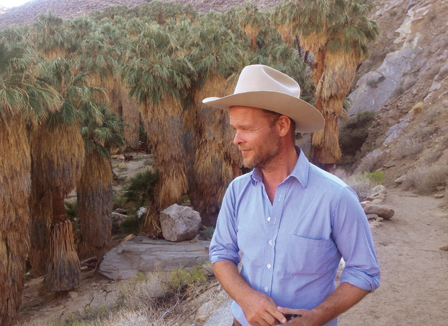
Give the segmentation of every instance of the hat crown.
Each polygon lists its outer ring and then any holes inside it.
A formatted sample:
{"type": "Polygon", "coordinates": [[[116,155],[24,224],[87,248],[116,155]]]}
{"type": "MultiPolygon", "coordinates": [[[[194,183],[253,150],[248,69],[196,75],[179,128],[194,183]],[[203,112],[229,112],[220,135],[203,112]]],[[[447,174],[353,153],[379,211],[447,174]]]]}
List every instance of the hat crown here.
{"type": "Polygon", "coordinates": [[[300,99],[301,90],[299,84],[294,79],[268,66],[262,65],[251,65],[246,67],[242,70],[235,89],[234,94],[237,94],[249,92],[276,92],[286,94],[300,99]]]}

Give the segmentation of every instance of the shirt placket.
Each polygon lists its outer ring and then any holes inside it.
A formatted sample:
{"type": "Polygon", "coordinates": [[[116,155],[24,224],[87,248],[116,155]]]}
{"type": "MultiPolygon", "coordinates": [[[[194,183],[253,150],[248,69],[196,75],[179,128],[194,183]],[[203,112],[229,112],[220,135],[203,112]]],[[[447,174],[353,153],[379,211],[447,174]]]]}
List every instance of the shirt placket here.
{"type": "Polygon", "coordinates": [[[283,183],[277,187],[275,196],[274,200],[272,204],[271,213],[266,218],[266,231],[267,237],[265,245],[267,248],[265,257],[264,262],[264,269],[262,275],[262,286],[266,295],[271,296],[272,291],[273,277],[274,269],[276,268],[275,261],[275,257],[276,241],[279,229],[281,217],[282,217],[284,204],[284,200],[287,189],[287,184],[283,183]]]}

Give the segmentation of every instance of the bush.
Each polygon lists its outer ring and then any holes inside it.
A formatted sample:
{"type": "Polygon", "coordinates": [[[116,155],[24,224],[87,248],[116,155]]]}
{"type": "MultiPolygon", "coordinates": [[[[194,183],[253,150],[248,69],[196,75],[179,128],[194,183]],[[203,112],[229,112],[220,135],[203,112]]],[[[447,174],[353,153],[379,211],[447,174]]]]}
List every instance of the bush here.
{"type": "Polygon", "coordinates": [[[368,196],[372,195],[374,186],[375,187],[378,185],[383,183],[384,174],[380,171],[376,171],[372,173],[357,173],[350,175],[342,169],[338,169],[333,173],[340,178],[356,192],[358,196],[360,201],[364,201],[368,196]]]}
{"type": "Polygon", "coordinates": [[[196,266],[189,270],[180,267],[171,271],[170,278],[166,280],[163,286],[167,293],[181,293],[185,291],[188,286],[202,284],[206,283],[207,279],[205,270],[200,266],[196,266]]]}
{"type": "Polygon", "coordinates": [[[126,234],[137,234],[141,233],[144,217],[145,216],[139,217],[132,215],[127,218],[121,223],[120,228],[121,232],[122,232],[126,234]]]}
{"type": "Polygon", "coordinates": [[[411,111],[414,116],[422,112],[424,108],[423,102],[419,102],[417,103],[413,106],[411,111]]]}
{"type": "Polygon", "coordinates": [[[406,190],[413,188],[417,193],[422,194],[429,194],[433,193],[437,191],[437,187],[443,186],[447,186],[448,174],[448,166],[445,161],[445,164],[437,164],[427,168],[423,169],[416,169],[407,174],[404,182],[403,183],[403,188],[406,190]]]}
{"type": "Polygon", "coordinates": [[[401,159],[405,157],[410,156],[410,158],[414,158],[423,150],[423,146],[422,141],[411,138],[404,138],[398,142],[396,147],[396,151],[395,154],[396,158],[401,159]]]}
{"type": "Polygon", "coordinates": [[[134,177],[130,179],[128,185],[124,188],[124,192],[123,197],[125,203],[134,203],[135,210],[142,206],[146,206],[149,199],[153,198],[156,185],[158,181],[158,170],[148,170],[145,172],[139,173],[134,177]]]}

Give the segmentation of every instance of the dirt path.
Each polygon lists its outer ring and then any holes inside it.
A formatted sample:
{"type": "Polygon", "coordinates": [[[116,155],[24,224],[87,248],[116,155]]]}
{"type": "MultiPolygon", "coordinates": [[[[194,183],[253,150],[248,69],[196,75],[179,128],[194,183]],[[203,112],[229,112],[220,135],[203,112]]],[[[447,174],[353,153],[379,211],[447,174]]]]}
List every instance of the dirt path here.
{"type": "Polygon", "coordinates": [[[388,189],[385,204],[394,208],[396,215],[389,221],[384,221],[381,226],[372,230],[381,271],[381,287],[348,312],[340,317],[339,326],[381,326],[386,325],[427,326],[448,326],[448,251],[439,251],[439,247],[448,246],[448,208],[441,206],[446,199],[437,199],[427,196],[419,196],[396,189],[388,189]]]}

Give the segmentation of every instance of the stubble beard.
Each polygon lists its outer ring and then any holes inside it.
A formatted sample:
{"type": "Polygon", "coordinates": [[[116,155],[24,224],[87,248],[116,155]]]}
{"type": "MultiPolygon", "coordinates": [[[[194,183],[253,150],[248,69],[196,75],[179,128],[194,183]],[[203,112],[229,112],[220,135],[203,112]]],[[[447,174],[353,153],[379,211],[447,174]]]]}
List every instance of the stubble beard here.
{"type": "Polygon", "coordinates": [[[279,152],[280,148],[280,137],[271,137],[261,149],[261,150],[258,154],[254,154],[252,160],[248,161],[244,160],[244,167],[251,169],[256,168],[265,169],[271,165],[279,152]]]}

